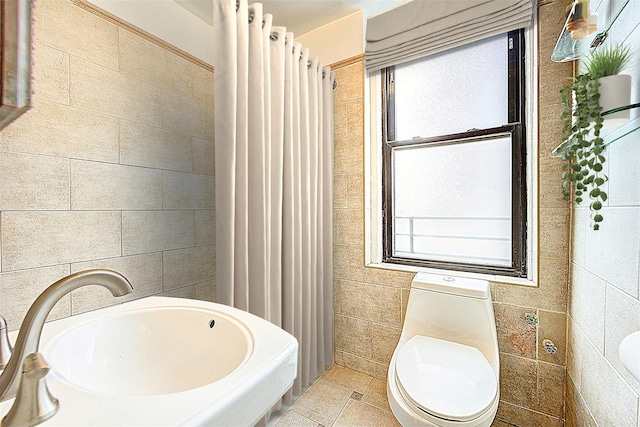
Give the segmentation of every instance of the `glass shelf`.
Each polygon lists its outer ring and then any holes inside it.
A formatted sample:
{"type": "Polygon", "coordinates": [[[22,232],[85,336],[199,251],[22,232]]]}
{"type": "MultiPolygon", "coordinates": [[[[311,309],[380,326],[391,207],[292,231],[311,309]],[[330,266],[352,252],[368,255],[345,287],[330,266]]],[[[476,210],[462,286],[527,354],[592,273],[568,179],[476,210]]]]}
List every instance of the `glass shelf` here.
{"type": "MultiPolygon", "coordinates": [[[[615,142],[640,129],[640,115],[639,115],[623,125],[604,129],[602,129],[600,135],[605,141],[605,147],[615,142]]],[[[600,114],[604,117],[611,114],[622,111],[638,108],[640,107],[640,103],[636,103],[604,112],[600,114]]],[[[551,157],[562,157],[565,149],[565,144],[567,140],[565,140],[551,152],[551,157]]],[[[569,140],[573,138],[570,136],[569,140]]]]}
{"type": "MultiPolygon", "coordinates": [[[[568,11],[567,18],[557,42],[551,55],[552,62],[565,62],[577,60],[589,54],[589,49],[594,50],[603,43],[612,27],[625,8],[631,0],[626,0],[617,12],[605,30],[593,34],[584,38],[574,40],[569,29],[572,19],[576,11],[585,5],[578,0],[575,0],[568,11]]],[[[590,17],[597,16],[590,13],[590,17]]]]}
{"type": "MultiPolygon", "coordinates": [[[[625,124],[614,128],[609,129],[605,132],[601,132],[601,135],[605,141],[605,147],[615,142],[640,129],[640,115],[625,124]]],[[[621,111],[626,107],[622,107],[611,111],[606,113],[612,113],[617,111],[621,111]]],[[[627,107],[634,108],[640,107],[640,104],[636,104],[627,107]]]]}

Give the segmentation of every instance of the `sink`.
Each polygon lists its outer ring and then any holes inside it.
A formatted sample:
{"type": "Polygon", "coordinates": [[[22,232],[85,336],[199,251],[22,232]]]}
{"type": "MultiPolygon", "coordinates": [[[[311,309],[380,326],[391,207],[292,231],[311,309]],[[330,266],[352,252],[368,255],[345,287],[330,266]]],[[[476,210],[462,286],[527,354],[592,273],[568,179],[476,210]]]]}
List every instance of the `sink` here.
{"type": "Polygon", "coordinates": [[[227,376],[247,361],[253,349],[253,340],[247,327],[235,319],[217,310],[183,306],[179,307],[159,307],[131,311],[86,322],[63,331],[51,340],[44,349],[50,363],[61,380],[93,392],[122,396],[146,396],[176,393],[204,386],[227,376]]]}
{"type": "Polygon", "coordinates": [[[636,380],[640,381],[640,331],[636,331],[625,338],[621,343],[619,349],[619,355],[622,363],[629,372],[634,376],[636,380]]]}
{"type": "MultiPolygon", "coordinates": [[[[280,328],[254,315],[225,305],[195,300],[153,296],[46,323],[42,333],[40,350],[51,369],[46,378],[50,393],[61,402],[58,413],[40,425],[73,427],[108,426],[254,426],[292,385],[297,373],[298,344],[295,338],[280,328]]],[[[0,418],[8,412],[14,399],[0,402],[0,418]]],[[[16,330],[9,335],[15,341],[16,330]]]]}

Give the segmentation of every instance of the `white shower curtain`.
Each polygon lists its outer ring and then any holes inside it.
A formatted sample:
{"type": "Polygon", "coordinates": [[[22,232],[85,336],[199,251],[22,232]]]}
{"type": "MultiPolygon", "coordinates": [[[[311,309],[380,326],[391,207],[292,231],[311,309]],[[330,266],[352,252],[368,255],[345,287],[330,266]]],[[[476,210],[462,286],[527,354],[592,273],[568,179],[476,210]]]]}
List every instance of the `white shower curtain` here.
{"type": "Polygon", "coordinates": [[[290,395],[297,396],[333,362],[332,191],[332,157],[333,123],[332,88],[335,76],[328,67],[324,67],[282,27],[272,26],[272,15],[263,15],[261,3],[247,4],[246,0],[213,0],[214,4],[215,86],[216,267],[217,300],[265,318],[294,335],[299,343],[298,375],[290,395]]]}

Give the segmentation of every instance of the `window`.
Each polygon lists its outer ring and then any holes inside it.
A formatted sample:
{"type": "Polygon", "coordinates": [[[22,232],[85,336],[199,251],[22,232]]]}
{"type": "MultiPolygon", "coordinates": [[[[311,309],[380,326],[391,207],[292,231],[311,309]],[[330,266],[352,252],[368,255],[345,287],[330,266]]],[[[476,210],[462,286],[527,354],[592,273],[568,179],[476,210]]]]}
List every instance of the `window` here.
{"type": "Polygon", "coordinates": [[[524,30],[516,30],[383,70],[382,75],[382,261],[388,263],[527,278],[527,177],[524,30]]]}

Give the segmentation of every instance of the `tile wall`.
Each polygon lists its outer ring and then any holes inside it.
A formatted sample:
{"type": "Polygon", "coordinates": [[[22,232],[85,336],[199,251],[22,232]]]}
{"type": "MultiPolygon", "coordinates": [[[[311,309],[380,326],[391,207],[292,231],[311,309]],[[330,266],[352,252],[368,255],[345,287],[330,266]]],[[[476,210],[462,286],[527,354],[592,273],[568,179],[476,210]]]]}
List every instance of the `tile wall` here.
{"type": "MultiPolygon", "coordinates": [[[[567,391],[567,426],[640,426],[640,383],[629,374],[619,361],[618,348],[622,340],[629,334],[640,329],[640,185],[640,131],[636,131],[610,145],[606,151],[605,173],[609,178],[606,191],[609,197],[602,211],[604,219],[598,231],[592,231],[588,205],[574,210],[571,303],[569,309],[569,349],[567,391]]],[[[611,30],[605,45],[623,42],[634,51],[631,64],[623,73],[632,75],[631,103],[640,103],[640,2],[630,1],[611,30]]],[[[597,6],[598,16],[613,16],[624,2],[602,0],[597,6]]],[[[636,108],[630,116],[637,128],[640,115],[636,108]]]]}
{"type": "MultiPolygon", "coordinates": [[[[17,329],[30,304],[44,288],[68,274],[90,268],[107,268],[121,272],[132,281],[134,292],[123,300],[157,294],[215,300],[213,72],[77,6],[69,0],[38,0],[34,9],[33,88],[33,108],[0,133],[0,314],[6,317],[11,330],[17,329]]],[[[72,293],[57,304],[49,319],[67,316],[118,302],[105,289],[87,286],[72,293]]]]}
{"type": "MultiPolygon", "coordinates": [[[[544,426],[561,426],[565,416],[566,316],[568,293],[569,237],[570,209],[560,196],[560,161],[548,155],[561,141],[562,127],[559,110],[559,92],[572,72],[571,64],[553,64],[549,58],[565,18],[565,9],[570,0],[538,1],[539,37],[539,172],[539,264],[540,274],[537,288],[497,283],[491,283],[501,354],[501,401],[495,425],[544,426]],[[559,349],[555,355],[546,354],[542,346],[542,339],[551,339],[559,349]],[[535,327],[524,321],[525,314],[536,314],[540,321],[535,327]]],[[[334,161],[334,216],[335,360],[337,364],[385,380],[389,361],[399,338],[412,277],[411,273],[364,267],[364,64],[361,57],[355,57],[350,61],[334,64],[338,83],[334,97],[335,138],[334,161]]]]}

